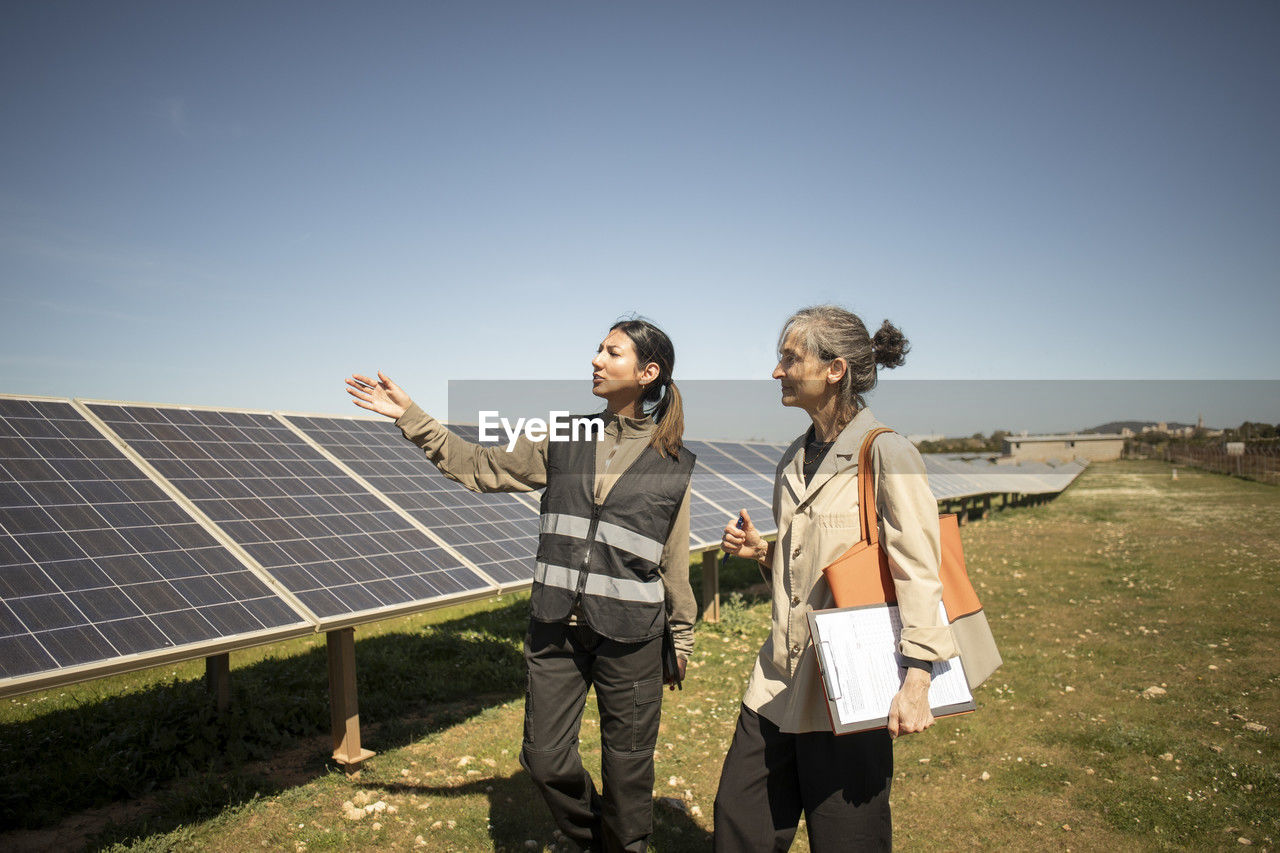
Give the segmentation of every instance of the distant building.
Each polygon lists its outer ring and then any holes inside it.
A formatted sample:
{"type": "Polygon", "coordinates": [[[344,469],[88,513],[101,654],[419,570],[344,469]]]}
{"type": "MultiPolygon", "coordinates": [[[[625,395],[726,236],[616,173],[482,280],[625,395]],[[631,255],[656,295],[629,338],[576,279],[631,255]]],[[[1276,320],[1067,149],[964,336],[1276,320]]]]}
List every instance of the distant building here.
{"type": "Polygon", "coordinates": [[[1017,461],[1067,462],[1076,458],[1093,461],[1107,461],[1120,459],[1124,445],[1124,436],[1120,434],[1073,434],[1063,435],[1011,435],[1004,438],[1002,447],[1003,455],[1017,461]]]}

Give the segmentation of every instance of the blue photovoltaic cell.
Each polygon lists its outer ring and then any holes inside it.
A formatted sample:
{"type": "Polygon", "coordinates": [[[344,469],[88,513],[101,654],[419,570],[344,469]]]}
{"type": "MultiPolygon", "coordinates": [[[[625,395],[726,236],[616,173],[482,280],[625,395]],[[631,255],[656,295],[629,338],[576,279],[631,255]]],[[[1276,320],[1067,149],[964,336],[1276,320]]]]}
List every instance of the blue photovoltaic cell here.
{"type": "Polygon", "coordinates": [[[736,512],[714,506],[695,492],[691,495],[690,508],[690,543],[692,548],[700,548],[721,542],[725,525],[734,517],[729,513],[736,512]]]}
{"type": "MultiPolygon", "coordinates": [[[[773,476],[763,476],[737,458],[741,456],[756,456],[735,443],[722,442],[706,442],[691,440],[684,443],[697,454],[699,464],[727,479],[741,489],[748,492],[768,506],[772,506],[773,476]]],[[[751,461],[759,460],[759,456],[751,461]]]]}
{"type": "Polygon", "coordinates": [[[737,461],[768,480],[771,485],[776,478],[776,467],[787,445],[776,445],[753,442],[715,442],[714,444],[737,461]]]}
{"type": "Polygon", "coordinates": [[[389,608],[407,608],[460,593],[482,591],[492,586],[337,467],[277,419],[267,414],[90,403],[90,409],[321,619],[328,620],[389,608]]]}
{"type": "MultiPolygon", "coordinates": [[[[766,527],[771,528],[772,505],[733,483],[723,479],[703,464],[700,455],[692,476],[692,488],[695,493],[735,515],[741,510],[745,508],[758,528],[764,531],[766,527]]],[[[719,528],[723,533],[723,526],[730,519],[722,518],[719,528]]]]}
{"type": "Polygon", "coordinates": [[[105,662],[128,655],[149,655],[188,645],[310,625],[258,577],[235,558],[67,402],[1,398],[0,411],[0,678],[10,678],[105,662]]]}
{"type": "Polygon", "coordinates": [[[419,448],[408,441],[390,421],[361,419],[288,415],[287,419],[335,457],[502,585],[531,582],[538,536],[538,512],[508,493],[475,493],[442,475],[419,448]]]}

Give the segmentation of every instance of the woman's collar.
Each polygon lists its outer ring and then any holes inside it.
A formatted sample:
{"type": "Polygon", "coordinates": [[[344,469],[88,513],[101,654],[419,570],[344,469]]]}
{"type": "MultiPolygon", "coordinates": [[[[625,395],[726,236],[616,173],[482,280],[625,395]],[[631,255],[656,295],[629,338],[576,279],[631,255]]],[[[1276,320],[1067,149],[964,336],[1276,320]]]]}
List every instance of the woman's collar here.
{"type": "Polygon", "coordinates": [[[606,423],[606,429],[616,424],[622,438],[628,438],[644,436],[651,432],[655,425],[652,417],[648,415],[638,418],[634,418],[616,414],[606,411],[600,415],[606,423]]]}

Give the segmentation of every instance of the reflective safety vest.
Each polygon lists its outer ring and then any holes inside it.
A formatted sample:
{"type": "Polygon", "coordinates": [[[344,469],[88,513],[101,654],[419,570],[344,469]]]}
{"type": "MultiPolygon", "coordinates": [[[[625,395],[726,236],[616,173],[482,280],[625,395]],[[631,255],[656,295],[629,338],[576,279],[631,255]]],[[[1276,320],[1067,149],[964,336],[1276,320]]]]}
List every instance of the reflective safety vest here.
{"type": "Polygon", "coordinates": [[[596,444],[593,440],[548,442],[547,484],[541,499],[540,537],[531,600],[531,617],[540,621],[559,622],[567,619],[578,602],[588,625],[600,635],[622,642],[636,642],[662,635],[666,593],[659,570],[662,552],[689,482],[696,457],[683,447],[677,458],[663,457],[652,447],[647,447],[616,480],[601,505],[594,502],[596,444]]]}

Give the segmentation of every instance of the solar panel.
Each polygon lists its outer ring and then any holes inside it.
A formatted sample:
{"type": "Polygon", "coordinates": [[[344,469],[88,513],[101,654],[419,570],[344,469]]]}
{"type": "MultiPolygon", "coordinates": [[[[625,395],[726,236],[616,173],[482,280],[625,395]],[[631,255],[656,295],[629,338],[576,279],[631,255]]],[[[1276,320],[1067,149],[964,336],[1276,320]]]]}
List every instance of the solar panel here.
{"type": "Polygon", "coordinates": [[[700,464],[758,498],[762,502],[772,506],[773,476],[757,472],[736,457],[747,456],[755,457],[751,462],[762,461],[751,452],[733,443],[725,442],[708,442],[692,440],[684,442],[697,456],[700,464]]]}
{"type": "MultiPolygon", "coordinates": [[[[447,428],[467,441],[485,446],[504,445],[507,440],[500,432],[498,437],[482,440],[479,435],[479,426],[470,424],[446,424],[447,428]]],[[[508,493],[514,500],[531,508],[536,514],[540,512],[540,492],[532,492],[508,493]]]]}
{"type": "Polygon", "coordinates": [[[690,495],[690,545],[692,549],[699,550],[720,543],[725,525],[737,514],[737,509],[731,510],[712,503],[695,492],[690,495]]]}
{"type": "Polygon", "coordinates": [[[493,591],[493,584],[327,459],[281,421],[266,413],[91,403],[88,408],[319,618],[323,627],[350,623],[371,614],[411,610],[428,602],[493,591]]]}
{"type": "Polygon", "coordinates": [[[240,562],[74,408],[69,401],[0,397],[0,637],[0,679],[16,679],[93,667],[121,658],[174,657],[174,650],[232,638],[273,638],[314,628],[249,567],[240,562]]]}
{"type": "Polygon", "coordinates": [[[716,447],[732,457],[743,466],[766,478],[771,484],[775,481],[777,465],[786,446],[751,442],[713,442],[716,447]]]}
{"type": "MultiPolygon", "coordinates": [[[[750,513],[753,519],[771,519],[772,505],[743,488],[720,476],[703,464],[700,457],[692,475],[692,487],[694,492],[703,498],[729,511],[735,516],[743,507],[750,513]]],[[[763,532],[764,527],[757,525],[763,532]]]]}
{"type": "Polygon", "coordinates": [[[286,419],[378,491],[391,498],[413,517],[502,585],[531,584],[539,529],[537,510],[509,493],[475,493],[442,475],[418,447],[405,440],[399,430],[386,419],[347,418],[287,415],[286,419]]]}

